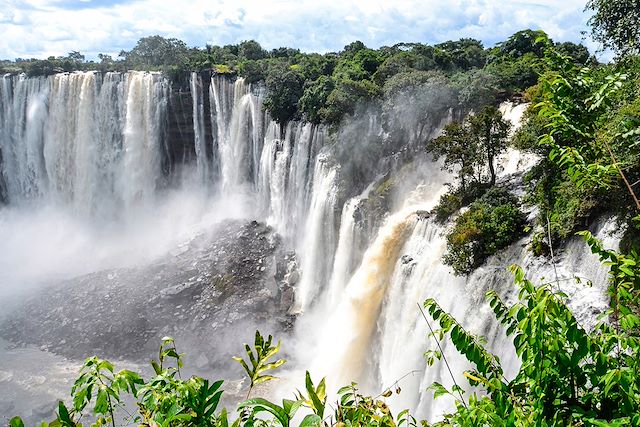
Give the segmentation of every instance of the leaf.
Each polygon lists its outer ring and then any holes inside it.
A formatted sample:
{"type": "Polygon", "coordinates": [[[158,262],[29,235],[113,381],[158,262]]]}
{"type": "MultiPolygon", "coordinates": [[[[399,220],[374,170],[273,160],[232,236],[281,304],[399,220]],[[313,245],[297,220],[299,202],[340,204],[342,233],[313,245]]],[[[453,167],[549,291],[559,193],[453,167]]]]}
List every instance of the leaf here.
{"type": "Polygon", "coordinates": [[[58,406],[58,418],[62,425],[64,426],[71,427],[75,425],[75,424],[71,418],[68,410],[65,405],[62,401],[59,401],[58,406]]]}
{"type": "Polygon", "coordinates": [[[443,386],[439,383],[435,382],[429,386],[428,389],[430,389],[434,391],[434,399],[439,397],[443,395],[447,395],[451,393],[443,386]]]}
{"type": "Polygon", "coordinates": [[[18,416],[11,418],[11,420],[9,422],[9,426],[12,427],[24,427],[24,425],[23,420],[19,417],[18,416]]]}
{"type": "Polygon", "coordinates": [[[285,409],[263,398],[253,398],[245,401],[238,405],[238,410],[245,408],[252,408],[254,413],[256,412],[265,411],[270,412],[280,423],[284,427],[288,427],[289,423],[289,416],[285,409]]]}
{"type": "Polygon", "coordinates": [[[299,427],[313,427],[322,426],[322,420],[318,415],[314,414],[308,414],[302,421],[299,427]]]}
{"type": "Polygon", "coordinates": [[[94,410],[94,414],[106,414],[109,410],[109,406],[107,390],[105,388],[101,388],[98,392],[96,399],[94,410]]]}

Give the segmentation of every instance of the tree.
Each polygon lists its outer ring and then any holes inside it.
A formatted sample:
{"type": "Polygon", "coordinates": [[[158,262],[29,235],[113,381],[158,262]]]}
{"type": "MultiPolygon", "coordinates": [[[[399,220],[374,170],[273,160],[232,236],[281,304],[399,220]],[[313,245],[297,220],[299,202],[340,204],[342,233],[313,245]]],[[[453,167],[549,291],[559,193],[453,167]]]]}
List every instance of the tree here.
{"type": "Polygon", "coordinates": [[[544,56],[544,48],[546,44],[539,41],[540,37],[549,41],[547,34],[541,30],[532,30],[528,29],[517,32],[506,41],[500,44],[500,55],[504,56],[505,55],[514,58],[518,58],[528,53],[532,53],[539,57],[544,56]]]}
{"type": "Polygon", "coordinates": [[[238,47],[238,55],[241,59],[252,60],[258,60],[267,57],[267,53],[256,40],[248,40],[240,43],[238,47]]]}
{"type": "Polygon", "coordinates": [[[280,64],[270,68],[266,80],[266,85],[268,93],[264,103],[264,107],[275,121],[282,125],[295,118],[298,112],[298,103],[303,93],[303,86],[304,80],[298,72],[285,64],[280,64]]]}
{"type": "Polygon", "coordinates": [[[562,55],[572,58],[574,62],[581,65],[585,65],[591,58],[588,50],[585,46],[581,44],[577,44],[570,42],[565,42],[561,43],[557,43],[554,48],[562,55]]]}
{"type": "Polygon", "coordinates": [[[98,64],[98,68],[101,72],[105,72],[113,69],[115,64],[113,59],[111,55],[100,53],[99,52],[98,57],[100,61],[98,64]]]}
{"type": "Polygon", "coordinates": [[[299,54],[300,54],[300,50],[298,49],[291,48],[285,47],[281,47],[277,48],[273,48],[269,54],[270,57],[275,58],[287,58],[294,57],[299,54]]]}
{"type": "Polygon", "coordinates": [[[467,72],[457,73],[451,78],[457,90],[459,103],[469,108],[476,109],[480,108],[484,105],[494,104],[498,99],[500,83],[498,76],[484,69],[474,69],[467,72]]]}
{"type": "Polygon", "coordinates": [[[427,148],[428,151],[437,157],[445,156],[443,169],[452,173],[457,170],[457,176],[459,180],[462,191],[466,191],[468,183],[475,179],[477,166],[480,161],[480,155],[477,144],[474,143],[473,138],[466,127],[462,123],[454,122],[447,125],[444,129],[442,135],[430,142],[427,148]]]}
{"type": "Polygon", "coordinates": [[[67,58],[73,61],[78,62],[80,63],[85,61],[85,56],[78,51],[72,51],[68,53],[67,58]]]}
{"type": "Polygon", "coordinates": [[[494,186],[496,181],[495,158],[506,149],[511,125],[508,121],[503,120],[500,112],[496,107],[487,106],[478,114],[471,116],[463,123],[452,123],[446,126],[442,135],[431,141],[427,147],[427,151],[438,157],[445,157],[444,169],[453,172],[456,168],[463,192],[467,188],[469,183],[484,184],[483,179],[485,168],[489,171],[489,185],[494,186]]]}
{"type": "Polygon", "coordinates": [[[168,39],[158,35],[141,38],[136,45],[131,51],[121,51],[119,56],[123,57],[127,66],[135,68],[152,68],[167,67],[173,65],[181,65],[187,60],[189,50],[187,46],[183,41],[173,38],[168,39]]]}
{"type": "Polygon", "coordinates": [[[326,111],[327,99],[335,87],[332,79],[327,76],[321,76],[316,80],[305,84],[304,92],[299,103],[300,110],[304,115],[306,120],[312,123],[321,123],[326,116],[326,111]]]}
{"type": "Polygon", "coordinates": [[[585,9],[595,12],[594,16],[589,20],[589,24],[592,28],[592,37],[597,41],[601,43],[604,48],[612,48],[619,56],[627,56],[640,53],[640,0],[589,0],[585,9]]]}
{"type": "Polygon", "coordinates": [[[442,64],[446,67],[450,67],[453,66],[455,68],[465,70],[484,66],[486,61],[486,53],[482,44],[480,41],[470,38],[463,38],[457,41],[448,41],[435,46],[436,49],[448,53],[447,58],[448,64],[442,64]]]}
{"type": "Polygon", "coordinates": [[[520,211],[518,200],[507,191],[495,186],[470,205],[468,210],[457,217],[453,228],[447,236],[447,252],[443,258],[444,263],[451,266],[457,275],[469,274],[483,263],[487,258],[513,242],[522,234],[525,222],[525,215],[520,211]]]}
{"type": "Polygon", "coordinates": [[[496,157],[506,149],[511,126],[510,122],[503,120],[502,115],[496,107],[492,106],[487,106],[478,114],[469,118],[469,129],[474,136],[480,149],[485,155],[486,164],[488,167],[490,175],[490,185],[493,186],[496,180],[495,161],[496,157]]]}

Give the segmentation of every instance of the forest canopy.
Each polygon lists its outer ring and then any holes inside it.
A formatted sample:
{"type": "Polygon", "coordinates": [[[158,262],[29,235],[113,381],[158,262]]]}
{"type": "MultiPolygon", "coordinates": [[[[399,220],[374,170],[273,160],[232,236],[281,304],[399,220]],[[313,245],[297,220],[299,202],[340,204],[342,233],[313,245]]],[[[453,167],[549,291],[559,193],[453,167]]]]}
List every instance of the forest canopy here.
{"type": "MultiPolygon", "coordinates": [[[[541,39],[552,42],[543,31],[524,30],[516,33],[507,40],[487,49],[479,40],[468,38],[431,45],[420,43],[403,43],[372,49],[357,41],[348,44],[341,51],[322,54],[302,52],[296,49],[283,47],[266,51],[256,40],[243,41],[236,45],[191,47],[181,40],[157,35],[141,38],[130,51],[121,51],[116,59],[107,54],[98,54],[98,60],[88,60],[79,52],[70,52],[67,56],[51,57],[43,60],[18,58],[13,61],[0,61],[0,73],[25,73],[30,76],[46,75],[77,70],[102,72],[134,70],[163,71],[173,79],[192,71],[243,76],[249,83],[265,85],[267,89],[266,109],[280,124],[300,119],[313,123],[338,124],[345,115],[354,114],[360,105],[394,96],[420,85],[436,73],[455,90],[460,102],[470,107],[492,104],[516,94],[520,94],[537,82],[538,77],[545,69],[541,39]]],[[[583,65],[594,60],[584,46],[568,42],[555,44],[559,50],[572,57],[575,62],[583,65]]]]}

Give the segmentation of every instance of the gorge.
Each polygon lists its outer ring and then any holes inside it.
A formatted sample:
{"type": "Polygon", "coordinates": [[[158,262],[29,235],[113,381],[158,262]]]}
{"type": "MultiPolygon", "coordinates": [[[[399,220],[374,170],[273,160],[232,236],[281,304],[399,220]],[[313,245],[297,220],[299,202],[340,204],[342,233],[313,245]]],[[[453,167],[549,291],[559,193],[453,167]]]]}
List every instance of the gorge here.
{"type": "MultiPolygon", "coordinates": [[[[23,376],[15,358],[29,359],[15,345],[31,348],[34,366],[44,358],[65,356],[74,361],[95,351],[136,364],[150,356],[162,336],[171,334],[202,371],[236,375],[229,358],[258,328],[281,339],[289,362],[274,392],[302,381],[305,367],[316,377],[325,376],[332,391],[353,380],[375,395],[401,378],[402,392],[390,400],[393,408],[408,408],[418,417],[433,420],[452,406],[452,401],[434,399],[426,387],[434,381],[452,385],[444,365],[425,366],[423,352],[434,345],[416,304],[433,297],[472,332],[486,336],[489,348],[500,355],[509,376],[518,372],[518,361],[483,298],[491,288],[507,299],[515,297],[512,277],[505,268],[512,263],[522,265],[533,282],[552,281],[566,293],[577,317],[587,322],[607,308],[607,272],[579,238],[571,238],[554,258],[535,257],[527,248],[529,235],[495,255],[469,276],[457,276],[440,260],[446,249],[445,228],[428,214],[454,179],[420,144],[437,136],[445,124],[469,113],[447,98],[447,91],[434,83],[421,96],[421,105],[433,106],[426,120],[410,113],[413,104],[397,100],[397,117],[385,117],[375,108],[364,108],[337,129],[299,121],[278,124],[263,110],[265,88],[239,77],[193,72],[174,82],[159,73],[132,71],[124,73],[71,72],[42,77],[3,75],[0,90],[1,207],[0,212],[0,295],[8,304],[2,316],[0,390],[0,416],[26,410],[36,400],[51,409],[61,391],[31,384],[44,374],[23,376]],[[400,122],[405,138],[393,136],[384,121],[400,122]],[[105,347],[97,347],[91,337],[97,334],[105,347]],[[572,283],[573,276],[583,277],[583,284],[572,283]],[[117,319],[110,327],[104,319],[117,319]]],[[[523,171],[534,164],[531,157],[512,148],[500,160],[499,182],[521,195],[523,171]]],[[[600,218],[592,226],[608,247],[617,247],[620,237],[612,219],[600,218]]],[[[503,116],[517,126],[527,104],[502,103],[503,116]]],[[[467,362],[443,341],[444,352],[461,377],[467,362]]],[[[31,421],[51,414],[37,412],[20,414],[31,421]]],[[[532,219],[537,211],[531,206],[527,213],[532,219]]]]}

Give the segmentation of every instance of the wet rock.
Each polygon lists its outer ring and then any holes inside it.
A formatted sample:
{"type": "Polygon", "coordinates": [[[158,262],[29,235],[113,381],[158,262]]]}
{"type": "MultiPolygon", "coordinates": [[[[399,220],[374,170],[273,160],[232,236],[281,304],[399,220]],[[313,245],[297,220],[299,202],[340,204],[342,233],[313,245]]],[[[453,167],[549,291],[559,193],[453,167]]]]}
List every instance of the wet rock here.
{"type": "Polygon", "coordinates": [[[203,354],[202,353],[196,358],[195,363],[195,367],[199,369],[203,369],[207,367],[209,365],[209,361],[207,357],[203,354]]]}
{"type": "Polygon", "coordinates": [[[430,218],[431,216],[431,212],[422,210],[418,210],[420,211],[416,211],[416,216],[417,216],[419,220],[426,220],[430,218]]]}
{"type": "Polygon", "coordinates": [[[78,359],[96,354],[106,358],[123,358],[145,361],[156,352],[161,336],[173,335],[179,344],[181,353],[204,355],[196,362],[201,365],[220,365],[229,360],[230,355],[217,348],[222,336],[231,335],[229,339],[239,340],[236,330],[253,332],[257,328],[271,331],[288,330],[292,323],[285,315],[292,301],[291,285],[282,284],[286,274],[288,283],[298,282],[297,264],[293,255],[285,262],[287,253],[281,247],[280,237],[267,225],[259,222],[227,221],[214,228],[183,243],[175,250],[147,265],[97,272],[52,285],[29,299],[14,311],[0,327],[0,336],[20,345],[36,345],[43,350],[78,359]]]}

